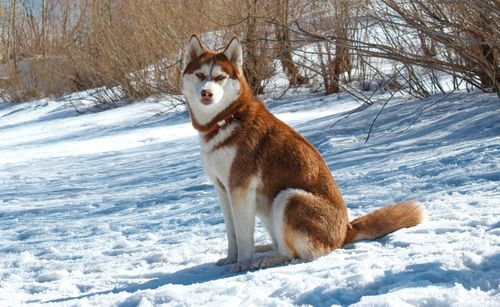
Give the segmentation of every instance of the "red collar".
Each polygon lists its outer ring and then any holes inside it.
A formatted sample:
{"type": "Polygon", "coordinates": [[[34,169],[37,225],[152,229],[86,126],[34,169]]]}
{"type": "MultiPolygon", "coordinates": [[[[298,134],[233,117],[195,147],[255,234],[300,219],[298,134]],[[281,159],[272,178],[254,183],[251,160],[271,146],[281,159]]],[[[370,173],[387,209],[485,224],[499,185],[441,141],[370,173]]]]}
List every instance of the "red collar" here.
{"type": "Polygon", "coordinates": [[[238,111],[235,111],[235,112],[226,117],[215,124],[210,130],[211,131],[209,132],[218,133],[219,130],[224,129],[229,125],[234,122],[239,120],[239,116],[238,111]]]}

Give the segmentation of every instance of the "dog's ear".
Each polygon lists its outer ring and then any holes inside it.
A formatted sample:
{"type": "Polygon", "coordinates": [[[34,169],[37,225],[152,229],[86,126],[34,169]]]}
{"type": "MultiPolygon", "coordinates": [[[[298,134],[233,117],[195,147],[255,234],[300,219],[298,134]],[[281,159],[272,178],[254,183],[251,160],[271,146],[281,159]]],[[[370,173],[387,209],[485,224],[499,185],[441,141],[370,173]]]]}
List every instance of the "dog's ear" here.
{"type": "Polygon", "coordinates": [[[204,53],[208,51],[207,50],[204,44],[200,41],[199,37],[195,34],[193,34],[190,39],[187,45],[184,53],[183,68],[185,69],[189,63],[190,63],[204,53]]]}
{"type": "Polygon", "coordinates": [[[223,53],[241,72],[242,70],[243,60],[242,47],[240,41],[235,35],[224,50],[223,53]]]}

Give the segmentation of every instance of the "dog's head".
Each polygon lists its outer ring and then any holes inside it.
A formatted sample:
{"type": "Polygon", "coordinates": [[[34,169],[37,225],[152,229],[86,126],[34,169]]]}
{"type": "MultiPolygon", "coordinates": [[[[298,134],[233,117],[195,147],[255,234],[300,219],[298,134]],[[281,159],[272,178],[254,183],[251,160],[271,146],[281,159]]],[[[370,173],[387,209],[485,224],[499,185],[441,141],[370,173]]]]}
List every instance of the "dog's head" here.
{"type": "Polygon", "coordinates": [[[183,64],[184,68],[182,78],[182,92],[186,98],[191,114],[199,125],[205,125],[209,123],[220,113],[229,107],[232,103],[236,101],[240,95],[241,90],[242,62],[242,49],[240,41],[235,36],[222,51],[213,51],[206,48],[196,35],[193,35],[188,44],[185,51],[183,64]]]}

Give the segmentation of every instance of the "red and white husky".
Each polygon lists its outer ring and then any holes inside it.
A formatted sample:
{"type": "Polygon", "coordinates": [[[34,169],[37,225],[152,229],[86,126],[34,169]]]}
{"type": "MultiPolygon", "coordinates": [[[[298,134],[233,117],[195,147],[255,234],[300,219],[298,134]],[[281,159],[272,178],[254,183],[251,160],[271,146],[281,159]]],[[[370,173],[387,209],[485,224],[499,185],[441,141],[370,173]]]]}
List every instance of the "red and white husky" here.
{"type": "Polygon", "coordinates": [[[238,39],[234,37],[223,51],[214,51],[207,49],[197,36],[193,34],[185,51],[182,81],[182,91],[186,98],[193,126],[199,133],[204,168],[215,187],[219,197],[227,231],[228,245],[228,256],[218,261],[217,265],[232,264],[232,272],[277,265],[297,257],[307,260],[313,260],[355,240],[366,239],[375,239],[402,228],[414,226],[421,222],[423,213],[421,207],[414,202],[405,202],[382,208],[350,222],[344,201],[331,173],[317,150],[297,132],[271,114],[260,100],[254,98],[242,72],[242,48],[238,39]],[[259,216],[273,240],[273,245],[254,247],[255,215],[259,216]],[[254,260],[254,252],[275,249],[274,256],[254,260]]]}

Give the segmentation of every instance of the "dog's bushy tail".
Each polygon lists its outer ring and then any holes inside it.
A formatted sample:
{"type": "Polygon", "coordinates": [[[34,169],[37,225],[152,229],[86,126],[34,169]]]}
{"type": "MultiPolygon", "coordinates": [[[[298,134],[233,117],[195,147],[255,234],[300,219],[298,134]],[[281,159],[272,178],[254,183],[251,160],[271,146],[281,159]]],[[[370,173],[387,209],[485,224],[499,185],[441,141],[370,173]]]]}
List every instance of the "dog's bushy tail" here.
{"type": "Polygon", "coordinates": [[[424,216],[424,212],[421,206],[416,201],[406,201],[384,207],[376,210],[354,220],[350,223],[344,245],[348,244],[354,241],[363,240],[374,240],[400,229],[415,226],[422,222],[424,216]]]}

